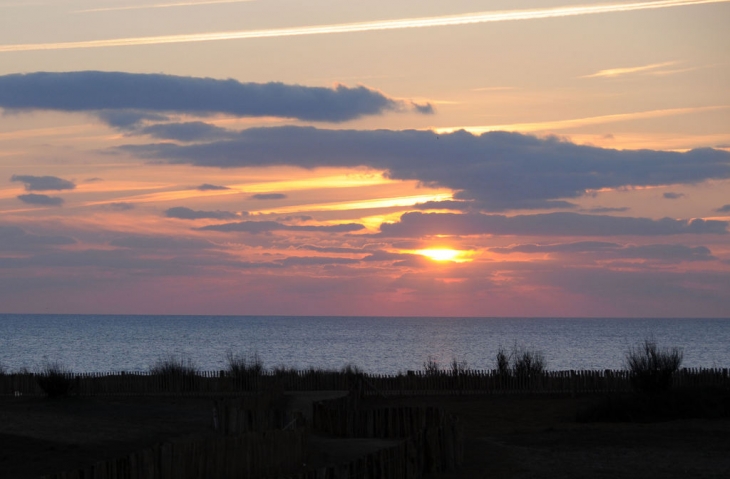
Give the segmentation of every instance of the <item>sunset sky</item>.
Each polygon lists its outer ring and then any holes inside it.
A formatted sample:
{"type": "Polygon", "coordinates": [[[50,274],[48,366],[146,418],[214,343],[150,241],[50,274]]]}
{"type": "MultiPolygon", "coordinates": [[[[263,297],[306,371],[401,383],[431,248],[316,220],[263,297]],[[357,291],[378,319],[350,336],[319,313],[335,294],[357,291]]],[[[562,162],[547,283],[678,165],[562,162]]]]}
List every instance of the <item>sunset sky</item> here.
{"type": "Polygon", "coordinates": [[[730,317],[730,0],[593,1],[589,0],[370,0],[362,3],[349,0],[0,0],[0,313],[504,316],[730,317]]]}

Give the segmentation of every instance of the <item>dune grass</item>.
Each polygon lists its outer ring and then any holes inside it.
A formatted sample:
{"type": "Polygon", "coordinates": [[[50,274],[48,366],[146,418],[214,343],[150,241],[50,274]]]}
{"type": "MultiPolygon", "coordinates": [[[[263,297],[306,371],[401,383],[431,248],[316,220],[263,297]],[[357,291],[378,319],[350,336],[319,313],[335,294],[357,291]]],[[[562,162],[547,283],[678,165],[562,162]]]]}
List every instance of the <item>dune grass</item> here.
{"type": "Polygon", "coordinates": [[[59,362],[55,361],[44,361],[36,375],[36,380],[38,384],[44,392],[50,398],[60,398],[68,395],[71,390],[73,382],[73,376],[71,371],[59,362]]]}

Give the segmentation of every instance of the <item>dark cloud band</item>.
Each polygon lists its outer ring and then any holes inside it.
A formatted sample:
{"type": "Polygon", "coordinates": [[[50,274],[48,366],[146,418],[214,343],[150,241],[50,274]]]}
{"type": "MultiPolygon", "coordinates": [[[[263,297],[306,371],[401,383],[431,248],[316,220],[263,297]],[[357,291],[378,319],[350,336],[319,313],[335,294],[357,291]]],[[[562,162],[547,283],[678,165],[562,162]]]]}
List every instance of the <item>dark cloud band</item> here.
{"type": "Polygon", "coordinates": [[[511,216],[478,214],[428,213],[412,212],[402,215],[399,222],[382,224],[380,236],[389,237],[417,237],[437,235],[456,235],[460,236],[489,234],[498,235],[585,236],[654,236],[688,234],[727,234],[728,221],[694,219],[690,220],[679,220],[668,218],[657,220],[646,218],[620,217],[597,215],[585,215],[573,213],[555,213],[511,216]]]}
{"type": "MultiPolygon", "coordinates": [[[[730,179],[730,153],[709,149],[698,149],[683,153],[646,150],[614,150],[578,145],[553,138],[542,139],[517,133],[497,132],[475,135],[462,131],[439,135],[430,131],[398,131],[384,130],[368,131],[319,129],[308,127],[251,128],[240,132],[229,132],[226,140],[212,139],[206,143],[183,145],[168,143],[126,146],[121,148],[144,158],[203,166],[234,167],[291,165],[305,168],[365,166],[386,171],[390,178],[405,180],[417,180],[427,185],[449,188],[456,191],[455,199],[468,201],[485,210],[570,208],[576,206],[564,199],[577,198],[591,190],[639,186],[696,183],[707,179],[730,179]]],[[[445,207],[463,206],[453,203],[445,207]]]]}
{"type": "Polygon", "coordinates": [[[264,83],[242,83],[232,79],[224,80],[156,74],[138,74],[119,72],[81,71],[60,73],[41,72],[0,76],[0,107],[10,109],[31,109],[73,111],[100,111],[103,119],[118,127],[128,127],[143,119],[162,119],[152,113],[227,114],[237,116],[271,116],[316,121],[341,122],[367,115],[375,115],[394,110],[409,109],[428,114],[431,109],[390,98],[378,91],[362,86],[351,88],[341,85],[331,88],[290,85],[276,82],[264,83]]]}
{"type": "Polygon", "coordinates": [[[55,191],[75,189],[76,185],[72,182],[58,177],[52,176],[15,175],[10,178],[11,182],[23,182],[27,191],[55,191]]]}

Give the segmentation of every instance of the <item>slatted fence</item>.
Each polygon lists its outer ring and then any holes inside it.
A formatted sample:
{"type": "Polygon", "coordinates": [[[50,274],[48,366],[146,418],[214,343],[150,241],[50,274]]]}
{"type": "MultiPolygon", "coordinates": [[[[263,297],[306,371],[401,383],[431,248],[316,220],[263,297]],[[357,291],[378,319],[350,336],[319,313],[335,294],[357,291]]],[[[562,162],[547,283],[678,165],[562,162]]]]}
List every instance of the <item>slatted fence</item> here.
{"type": "Polygon", "coordinates": [[[225,479],[279,477],[294,474],[300,470],[305,456],[305,434],[303,430],[290,431],[273,430],[260,433],[254,433],[232,437],[211,437],[165,442],[144,450],[130,454],[124,457],[98,463],[82,469],[45,476],[43,479],[201,479],[206,478],[225,479]]]}
{"type": "MultiPolygon", "coordinates": [[[[98,373],[68,374],[68,379],[71,383],[71,394],[81,396],[145,396],[168,395],[225,397],[269,390],[296,391],[339,390],[359,390],[364,395],[488,394],[510,394],[521,393],[544,394],[611,393],[631,390],[630,373],[624,370],[551,371],[532,376],[503,375],[493,370],[470,370],[458,374],[414,372],[396,375],[360,374],[347,374],[336,372],[306,370],[245,376],[231,376],[222,371],[200,372],[194,374],[98,373]]],[[[705,387],[730,388],[730,370],[717,368],[685,368],[673,375],[673,386],[678,387],[705,387]]],[[[38,384],[36,374],[0,374],[0,395],[43,396],[43,392],[38,384]]]]}

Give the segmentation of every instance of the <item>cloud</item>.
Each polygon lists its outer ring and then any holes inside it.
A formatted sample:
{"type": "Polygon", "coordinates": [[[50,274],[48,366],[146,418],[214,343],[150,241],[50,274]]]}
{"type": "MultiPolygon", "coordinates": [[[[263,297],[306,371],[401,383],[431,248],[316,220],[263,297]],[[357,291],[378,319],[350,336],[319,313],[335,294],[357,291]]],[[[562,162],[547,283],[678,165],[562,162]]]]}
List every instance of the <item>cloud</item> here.
{"type": "Polygon", "coordinates": [[[523,244],[506,247],[500,247],[490,248],[489,251],[501,254],[522,253],[574,253],[591,252],[609,249],[616,249],[621,247],[620,244],[608,242],[590,241],[542,245],[536,244],[523,244]]]}
{"type": "Polygon", "coordinates": [[[258,194],[250,195],[250,199],[263,200],[276,200],[283,199],[287,198],[287,195],[279,193],[262,193],[258,194]]]}
{"type": "Polygon", "coordinates": [[[110,245],[118,247],[134,249],[151,249],[168,250],[191,249],[201,249],[210,248],[214,246],[210,241],[193,238],[176,238],[160,236],[144,236],[138,235],[136,236],[128,236],[117,238],[111,241],[110,245]]]}
{"type": "MultiPolygon", "coordinates": [[[[167,121],[169,118],[165,115],[157,113],[138,110],[120,109],[118,110],[102,110],[94,112],[97,117],[110,126],[122,130],[132,131],[139,127],[140,123],[147,121],[167,121]]],[[[64,109],[62,108],[46,108],[49,109],[64,109]]],[[[0,77],[0,82],[2,81],[2,77],[0,77]]]]}
{"type": "Polygon", "coordinates": [[[361,254],[365,252],[360,248],[342,247],[325,247],[306,244],[308,245],[302,245],[297,247],[297,249],[307,250],[314,251],[322,253],[332,253],[355,254],[361,254]]]}
{"type": "Polygon", "coordinates": [[[532,254],[556,253],[575,254],[586,253],[597,254],[602,258],[623,259],[643,259],[669,262],[692,261],[707,261],[716,259],[708,248],[703,246],[692,247],[676,244],[621,245],[616,243],[591,241],[542,245],[532,244],[525,244],[506,247],[490,248],[490,251],[500,254],[525,253],[532,254]]]}
{"type": "Polygon", "coordinates": [[[0,246],[4,250],[26,249],[30,247],[47,246],[61,246],[75,244],[77,241],[72,238],[64,236],[48,236],[29,233],[20,227],[9,225],[0,225],[0,246]]]}
{"type": "Polygon", "coordinates": [[[585,215],[574,213],[554,213],[516,216],[490,215],[475,213],[460,214],[411,212],[403,214],[398,222],[382,224],[379,236],[390,237],[415,237],[439,235],[532,235],[555,236],[651,236],[689,234],[727,234],[728,221],[695,219],[689,220],[679,220],[668,218],[657,220],[646,218],[618,217],[595,215],[585,215]]]}
{"type": "Polygon", "coordinates": [[[21,175],[12,175],[10,179],[11,182],[21,182],[25,184],[26,191],[45,191],[54,190],[58,191],[63,190],[73,190],[76,186],[73,182],[53,176],[43,176],[21,175]]]}
{"type": "Polygon", "coordinates": [[[440,135],[430,131],[402,130],[377,130],[373,131],[333,130],[288,126],[269,128],[254,128],[241,131],[234,139],[187,145],[168,143],[124,146],[120,148],[144,158],[213,167],[241,167],[289,165],[307,168],[364,166],[386,171],[388,178],[403,180],[417,180],[428,186],[445,187],[456,191],[453,199],[472,201],[475,207],[487,210],[570,208],[576,206],[565,199],[577,198],[593,190],[638,186],[697,183],[704,180],[730,178],[730,153],[721,150],[697,149],[682,153],[646,150],[616,150],[578,145],[552,137],[543,139],[518,133],[492,132],[475,135],[462,131],[440,135]]]}
{"type": "Polygon", "coordinates": [[[39,194],[26,194],[24,195],[18,195],[17,199],[25,203],[33,205],[50,206],[61,206],[64,202],[63,198],[57,197],[52,197],[47,195],[39,194]]]}
{"type": "Polygon", "coordinates": [[[721,207],[716,209],[715,211],[717,212],[724,213],[730,213],[730,204],[726,204],[721,207]]]}
{"type": "Polygon", "coordinates": [[[594,78],[603,77],[614,78],[620,76],[636,73],[651,71],[669,66],[675,65],[677,61],[670,61],[668,62],[657,63],[634,67],[615,68],[602,70],[590,75],[583,76],[580,78],[594,78]]]}
{"type": "Polygon", "coordinates": [[[150,136],[154,138],[174,140],[186,142],[191,142],[205,140],[228,139],[235,135],[233,131],[203,122],[197,121],[195,122],[156,124],[140,128],[134,131],[134,134],[150,136]]]}
{"type": "Polygon", "coordinates": [[[288,225],[273,221],[243,221],[245,222],[230,223],[215,225],[211,225],[195,229],[203,231],[236,232],[245,232],[255,234],[277,231],[320,232],[326,232],[339,233],[359,231],[365,228],[362,224],[348,223],[332,225],[288,225]]]}
{"type": "Polygon", "coordinates": [[[683,193],[669,192],[665,192],[667,193],[663,193],[663,198],[668,199],[679,199],[685,196],[683,193]]]}
{"type": "Polygon", "coordinates": [[[342,265],[355,264],[360,262],[360,260],[356,259],[333,257],[289,257],[276,262],[284,266],[310,266],[325,265],[338,264],[342,265]]]}
{"type": "Polygon", "coordinates": [[[105,205],[108,209],[110,209],[114,211],[127,211],[131,210],[135,208],[135,204],[134,203],[124,202],[116,202],[112,203],[109,203],[105,205]]]}
{"type": "Polygon", "coordinates": [[[440,209],[452,210],[457,211],[467,211],[475,208],[471,202],[467,201],[443,200],[445,201],[429,201],[413,205],[413,208],[421,210],[440,209]]]}
{"type": "Polygon", "coordinates": [[[600,214],[615,212],[625,212],[631,209],[628,207],[596,207],[583,210],[581,210],[589,213],[600,214]]]}
{"type": "Polygon", "coordinates": [[[0,45],[0,52],[14,52],[48,50],[97,48],[121,46],[146,45],[233,40],[347,33],[447,26],[469,25],[495,22],[557,18],[608,13],[614,13],[718,3],[724,3],[730,0],[657,0],[629,3],[600,4],[590,5],[572,5],[556,7],[514,10],[475,12],[453,15],[449,15],[339,24],[331,24],[268,29],[153,36],[154,37],[137,37],[69,42],[0,45]]]}
{"type": "Polygon", "coordinates": [[[205,183],[196,187],[197,190],[202,191],[206,191],[225,190],[229,190],[230,188],[225,186],[215,185],[205,183]]]}
{"type": "Polygon", "coordinates": [[[190,220],[205,219],[231,219],[237,217],[236,213],[225,211],[215,210],[217,211],[205,211],[195,210],[185,207],[174,207],[167,209],[164,213],[166,217],[171,218],[190,220]]]}
{"type": "MultiPolygon", "coordinates": [[[[264,83],[242,83],[232,79],[224,80],[156,74],[139,74],[120,72],[81,71],[60,73],[41,72],[0,76],[0,107],[19,110],[53,110],[74,112],[83,111],[98,112],[99,117],[113,126],[121,128],[133,128],[143,120],[151,119],[158,120],[160,114],[177,113],[198,115],[225,114],[241,117],[271,116],[313,121],[341,122],[369,115],[377,115],[389,111],[406,109],[408,104],[388,97],[378,91],[362,86],[350,88],[340,84],[332,88],[291,85],[276,82],[264,83]]],[[[166,136],[202,135],[201,129],[207,129],[208,135],[219,129],[194,123],[174,126],[156,126],[148,130],[148,134],[166,136]]]]}
{"type": "Polygon", "coordinates": [[[427,103],[423,105],[418,104],[414,102],[410,102],[415,110],[416,111],[422,114],[433,114],[434,112],[433,106],[429,103],[427,103]]]}
{"type": "Polygon", "coordinates": [[[291,216],[281,217],[277,218],[277,221],[288,221],[286,222],[295,221],[300,221],[304,222],[308,221],[313,220],[313,217],[308,215],[293,215],[295,216],[291,216]]]}

